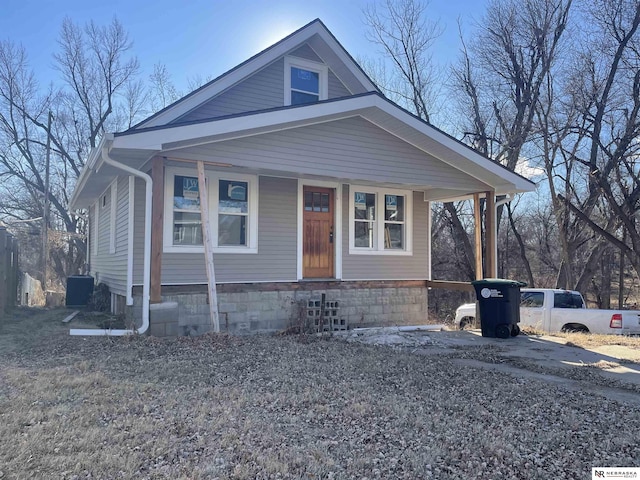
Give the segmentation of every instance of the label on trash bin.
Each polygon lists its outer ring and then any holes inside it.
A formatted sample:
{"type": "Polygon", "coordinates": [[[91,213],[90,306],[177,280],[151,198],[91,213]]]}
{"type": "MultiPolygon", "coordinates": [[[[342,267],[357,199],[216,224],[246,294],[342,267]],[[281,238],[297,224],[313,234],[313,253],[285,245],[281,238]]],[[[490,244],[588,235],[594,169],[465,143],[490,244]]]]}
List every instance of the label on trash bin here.
{"type": "Polygon", "coordinates": [[[483,288],[480,292],[481,296],[486,299],[491,298],[503,298],[502,292],[496,289],[483,288]]]}

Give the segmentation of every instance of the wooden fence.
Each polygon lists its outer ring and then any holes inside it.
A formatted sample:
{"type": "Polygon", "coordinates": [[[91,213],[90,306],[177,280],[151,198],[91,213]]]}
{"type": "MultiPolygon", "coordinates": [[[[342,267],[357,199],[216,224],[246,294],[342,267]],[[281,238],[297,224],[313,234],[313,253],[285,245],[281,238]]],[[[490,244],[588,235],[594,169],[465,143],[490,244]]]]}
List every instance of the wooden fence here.
{"type": "Polygon", "coordinates": [[[16,241],[12,235],[8,233],[5,227],[0,226],[0,315],[9,308],[15,306],[17,297],[18,277],[18,246],[16,241]]]}

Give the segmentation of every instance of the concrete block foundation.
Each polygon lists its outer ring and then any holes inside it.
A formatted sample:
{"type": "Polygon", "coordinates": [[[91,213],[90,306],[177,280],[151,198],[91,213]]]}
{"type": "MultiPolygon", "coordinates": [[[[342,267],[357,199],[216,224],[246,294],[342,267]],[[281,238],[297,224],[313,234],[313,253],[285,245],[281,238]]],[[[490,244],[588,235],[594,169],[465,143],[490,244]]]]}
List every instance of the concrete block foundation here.
{"type": "MultiPolygon", "coordinates": [[[[341,330],[361,327],[424,324],[427,318],[427,289],[424,281],[336,282],[302,282],[286,284],[228,284],[218,285],[218,298],[221,332],[240,334],[275,332],[302,327],[313,330],[323,324],[323,330],[341,330]],[[321,301],[324,294],[325,308],[321,313],[321,301]],[[319,319],[325,314],[325,322],[319,319]]],[[[206,285],[162,287],[162,303],[151,305],[149,334],[156,336],[184,336],[199,335],[212,331],[206,285]]],[[[141,296],[134,291],[134,305],[128,308],[128,316],[133,318],[136,324],[141,324],[142,302],[141,296]]]]}

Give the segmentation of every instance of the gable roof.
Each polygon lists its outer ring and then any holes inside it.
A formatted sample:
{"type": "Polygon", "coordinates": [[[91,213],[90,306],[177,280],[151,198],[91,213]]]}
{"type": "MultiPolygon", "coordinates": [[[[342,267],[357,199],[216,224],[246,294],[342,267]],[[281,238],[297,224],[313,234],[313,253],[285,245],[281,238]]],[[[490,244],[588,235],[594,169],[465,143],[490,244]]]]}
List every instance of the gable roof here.
{"type": "Polygon", "coordinates": [[[369,92],[381,92],[378,88],[359,65],[327,28],[320,19],[316,19],[264,50],[170,105],[161,110],[134,126],[129,131],[149,127],[155,127],[168,124],[184,115],[221,93],[242,81],[278,59],[306,43],[310,45],[317,55],[330,67],[333,72],[347,87],[354,94],[369,92]]]}

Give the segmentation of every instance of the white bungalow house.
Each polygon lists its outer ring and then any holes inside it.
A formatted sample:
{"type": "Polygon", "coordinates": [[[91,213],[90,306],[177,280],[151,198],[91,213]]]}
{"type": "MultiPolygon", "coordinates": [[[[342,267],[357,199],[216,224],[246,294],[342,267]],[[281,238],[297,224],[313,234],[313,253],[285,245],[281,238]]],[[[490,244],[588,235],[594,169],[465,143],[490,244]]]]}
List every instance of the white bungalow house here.
{"type": "MultiPolygon", "coordinates": [[[[489,254],[494,247],[495,196],[534,190],[533,184],[409,113],[386,98],[319,19],[314,21],[127,131],[107,134],[91,155],[72,195],[71,208],[89,210],[88,264],[95,281],[109,286],[114,311],[126,311],[140,330],[157,335],[201,334],[211,328],[208,291],[215,283],[221,331],[277,330],[310,317],[326,316],[332,329],[358,325],[423,323],[426,317],[431,258],[430,202],[459,198],[487,197],[489,254]],[[204,255],[207,237],[213,255],[204,255]],[[208,268],[216,280],[209,283],[208,268]],[[198,163],[205,168],[199,178],[198,163]]],[[[495,274],[495,258],[488,257],[489,272],[495,274]]]]}

